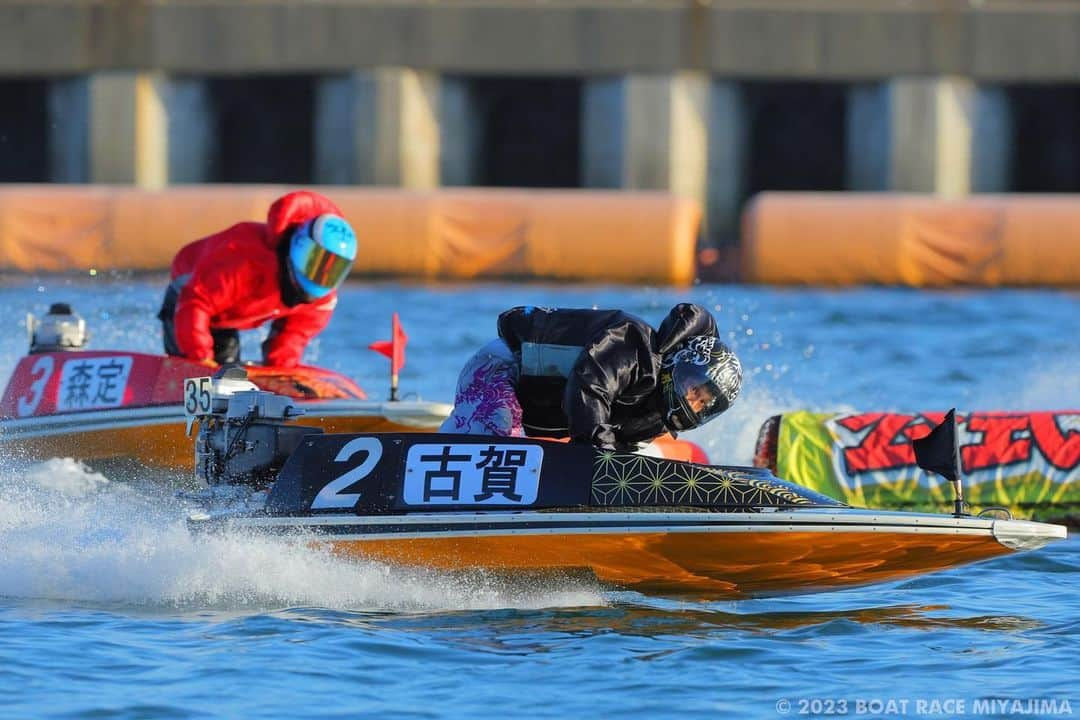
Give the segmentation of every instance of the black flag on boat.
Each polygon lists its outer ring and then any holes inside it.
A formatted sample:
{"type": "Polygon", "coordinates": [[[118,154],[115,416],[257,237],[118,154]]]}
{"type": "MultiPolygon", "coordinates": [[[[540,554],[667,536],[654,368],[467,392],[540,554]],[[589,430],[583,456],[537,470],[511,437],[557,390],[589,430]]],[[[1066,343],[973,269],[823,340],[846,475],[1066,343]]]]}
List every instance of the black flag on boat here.
{"type": "Polygon", "coordinates": [[[916,462],[919,467],[925,470],[936,473],[955,483],[959,481],[961,468],[955,416],[955,407],[946,414],[943,421],[924,437],[912,441],[916,462]]]}

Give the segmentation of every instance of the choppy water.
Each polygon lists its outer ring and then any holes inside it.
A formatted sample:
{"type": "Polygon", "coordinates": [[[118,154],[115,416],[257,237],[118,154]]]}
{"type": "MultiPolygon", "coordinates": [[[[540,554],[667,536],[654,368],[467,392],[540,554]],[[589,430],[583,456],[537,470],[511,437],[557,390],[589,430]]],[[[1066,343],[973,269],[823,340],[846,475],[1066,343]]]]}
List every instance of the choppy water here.
{"type": "MultiPolygon", "coordinates": [[[[188,535],[173,497],[149,481],[124,484],[60,458],[19,472],[0,460],[0,716],[5,717],[475,717],[653,717],[916,716],[1080,714],[1080,543],[1074,539],[1033,554],[1014,556],[903,583],[819,595],[722,603],[674,602],[568,580],[556,585],[472,575],[454,577],[340,560],[276,540],[226,536],[196,543],[188,535]]],[[[533,286],[427,287],[348,286],[333,322],[308,359],[355,376],[376,396],[386,384],[386,361],[363,348],[389,333],[389,313],[398,309],[410,338],[403,388],[429,399],[449,400],[458,368],[471,351],[492,336],[497,312],[514,303],[626,308],[656,322],[673,302],[690,299],[712,307],[749,372],[743,396],[730,413],[696,435],[715,461],[748,462],[758,426],[766,416],[789,408],[1050,409],[1080,406],[1080,301],[1075,294],[1048,292],[919,293],[899,290],[790,291],[724,286],[678,290],[533,286]]],[[[6,377],[26,347],[20,317],[58,300],[72,301],[93,326],[93,346],[156,351],[160,278],[8,278],[0,282],[0,302],[11,330],[0,334],[0,375],[6,377]]],[[[255,357],[259,338],[253,334],[244,347],[255,357]]]]}

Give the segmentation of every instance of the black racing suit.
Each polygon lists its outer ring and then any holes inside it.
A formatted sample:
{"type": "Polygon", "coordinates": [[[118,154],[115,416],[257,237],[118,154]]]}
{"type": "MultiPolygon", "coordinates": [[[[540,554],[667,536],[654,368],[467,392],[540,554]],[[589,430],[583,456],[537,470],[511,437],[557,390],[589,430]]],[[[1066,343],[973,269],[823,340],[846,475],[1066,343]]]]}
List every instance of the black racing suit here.
{"type": "Polygon", "coordinates": [[[520,361],[521,371],[516,393],[523,411],[523,424],[526,434],[565,437],[607,448],[629,449],[639,442],[649,441],[669,430],[663,423],[664,406],[659,386],[661,356],[688,338],[699,335],[716,335],[717,329],[710,312],[699,306],[685,303],[674,306],[657,331],[637,317],[618,310],[589,310],[518,307],[502,313],[498,320],[499,334],[520,361]]]}

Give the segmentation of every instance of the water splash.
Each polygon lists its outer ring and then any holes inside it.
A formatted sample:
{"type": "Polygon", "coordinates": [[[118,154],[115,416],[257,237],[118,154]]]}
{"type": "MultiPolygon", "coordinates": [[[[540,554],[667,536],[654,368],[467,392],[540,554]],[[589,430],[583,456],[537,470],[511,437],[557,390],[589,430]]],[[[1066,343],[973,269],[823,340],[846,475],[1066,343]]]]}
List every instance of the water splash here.
{"type": "Polygon", "coordinates": [[[1070,410],[1080,408],[1080,366],[1072,355],[1067,358],[1037,358],[1028,371],[1019,377],[1003,383],[1000,378],[985,378],[980,384],[979,400],[983,401],[979,409],[1010,409],[1035,411],[1042,410],[1070,410]]]}
{"type": "Polygon", "coordinates": [[[336,609],[374,611],[461,610],[603,605],[602,591],[587,581],[568,579],[559,582],[513,581],[480,573],[450,574],[342,559],[325,548],[296,540],[252,536],[238,533],[196,538],[187,531],[184,506],[166,490],[151,484],[115,483],[72,459],[55,459],[16,471],[5,470],[0,497],[0,596],[91,602],[174,606],[180,608],[241,608],[254,611],[305,605],[336,609]]]}
{"type": "MultiPolygon", "coordinates": [[[[745,387],[732,407],[712,423],[679,436],[699,444],[705,451],[712,463],[731,465],[753,465],[754,450],[760,428],[769,417],[798,409],[825,410],[801,400],[784,389],[759,383],[745,387]]],[[[845,403],[835,403],[828,406],[829,412],[844,412],[856,409],[845,403]]]]}

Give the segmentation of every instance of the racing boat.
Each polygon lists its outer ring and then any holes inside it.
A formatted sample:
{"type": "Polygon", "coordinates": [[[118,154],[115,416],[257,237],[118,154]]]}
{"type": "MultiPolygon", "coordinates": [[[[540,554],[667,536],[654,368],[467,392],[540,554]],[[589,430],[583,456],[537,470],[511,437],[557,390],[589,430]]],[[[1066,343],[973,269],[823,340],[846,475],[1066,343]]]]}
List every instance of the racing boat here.
{"type": "MultiPolygon", "coordinates": [[[[0,399],[0,453],[31,460],[66,456],[93,463],[134,462],[143,467],[183,470],[190,467],[190,445],[185,436],[185,403],[192,408],[200,388],[192,386],[184,396],[183,380],[206,372],[206,366],[187,359],[132,352],[82,350],[86,337],[85,322],[65,304],[55,304],[41,322],[29,317],[30,353],[19,361],[0,399]]],[[[333,432],[428,431],[436,430],[451,410],[448,404],[418,401],[372,401],[351,379],[330,370],[307,366],[288,368],[246,366],[247,375],[257,387],[289,398],[305,412],[301,421],[333,432]]]]}
{"type": "Polygon", "coordinates": [[[191,417],[200,423],[195,449],[196,475],[208,484],[188,524],[195,533],[229,530],[296,536],[347,556],[452,571],[590,573],[605,584],[655,594],[726,598],[826,590],[899,579],[1038,547],[1065,537],[1064,527],[997,517],[949,516],[858,509],[779,478],[766,469],[707,465],[524,438],[404,433],[328,433],[291,423],[302,410],[292,399],[262,391],[234,370],[231,376],[198,380],[209,388],[191,417]]]}

